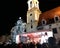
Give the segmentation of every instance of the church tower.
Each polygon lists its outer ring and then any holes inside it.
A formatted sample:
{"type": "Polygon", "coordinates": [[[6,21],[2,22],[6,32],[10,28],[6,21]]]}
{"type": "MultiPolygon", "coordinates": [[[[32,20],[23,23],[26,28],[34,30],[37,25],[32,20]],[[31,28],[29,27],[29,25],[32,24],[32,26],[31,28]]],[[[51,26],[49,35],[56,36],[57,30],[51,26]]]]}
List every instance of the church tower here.
{"type": "Polygon", "coordinates": [[[39,8],[39,1],[37,0],[28,0],[27,5],[28,3],[28,7],[27,16],[27,24],[26,28],[28,28],[26,30],[27,32],[36,31],[38,20],[41,13],[40,9],[39,8]]]}

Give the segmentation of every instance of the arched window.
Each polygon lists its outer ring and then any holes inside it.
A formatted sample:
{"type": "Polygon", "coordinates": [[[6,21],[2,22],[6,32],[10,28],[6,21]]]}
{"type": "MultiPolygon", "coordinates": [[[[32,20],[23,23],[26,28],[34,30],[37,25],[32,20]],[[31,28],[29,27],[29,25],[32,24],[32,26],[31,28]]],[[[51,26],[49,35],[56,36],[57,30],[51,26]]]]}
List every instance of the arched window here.
{"type": "Polygon", "coordinates": [[[46,20],[44,19],[42,19],[42,25],[46,25],[46,20]]]}
{"type": "Polygon", "coordinates": [[[32,21],[31,19],[31,28],[33,28],[32,21]]]}
{"type": "Polygon", "coordinates": [[[32,0],[30,3],[30,7],[32,7],[32,0]]]}
{"type": "Polygon", "coordinates": [[[35,6],[37,6],[37,1],[36,4],[35,6]]]}
{"type": "Polygon", "coordinates": [[[59,21],[59,16],[55,15],[54,18],[55,23],[56,22],[59,21]]]}

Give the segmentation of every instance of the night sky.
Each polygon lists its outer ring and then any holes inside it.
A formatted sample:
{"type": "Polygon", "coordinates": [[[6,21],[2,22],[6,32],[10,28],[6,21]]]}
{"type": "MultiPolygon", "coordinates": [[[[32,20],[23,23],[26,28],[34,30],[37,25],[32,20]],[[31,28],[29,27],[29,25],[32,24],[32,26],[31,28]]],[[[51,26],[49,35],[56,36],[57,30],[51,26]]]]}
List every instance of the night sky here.
{"type": "MultiPolygon", "coordinates": [[[[0,14],[1,12],[0,17],[0,35],[10,34],[10,31],[11,29],[15,24],[19,17],[22,17],[23,21],[26,22],[26,15],[28,7],[27,9],[28,5],[27,4],[27,0],[16,0],[14,1],[10,0],[6,0],[1,2],[0,11],[1,9],[0,14]]],[[[59,6],[60,4],[59,0],[39,0],[39,3],[40,9],[43,13],[44,12],[59,6]]]]}

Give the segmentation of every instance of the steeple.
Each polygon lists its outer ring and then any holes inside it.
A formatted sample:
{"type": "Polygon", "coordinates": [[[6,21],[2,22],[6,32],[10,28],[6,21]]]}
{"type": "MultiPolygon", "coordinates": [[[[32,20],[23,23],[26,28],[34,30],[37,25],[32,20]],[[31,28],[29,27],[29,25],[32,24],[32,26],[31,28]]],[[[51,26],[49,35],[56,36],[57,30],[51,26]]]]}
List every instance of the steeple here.
{"type": "Polygon", "coordinates": [[[28,2],[28,10],[33,9],[31,8],[35,7],[39,9],[39,4],[38,0],[28,0],[27,4],[28,2]]]}
{"type": "Polygon", "coordinates": [[[28,6],[27,17],[27,26],[25,27],[27,27],[26,31],[29,32],[38,30],[36,28],[38,23],[39,17],[41,13],[40,9],[39,8],[39,1],[37,0],[28,0],[27,4],[28,2],[28,6]]]}

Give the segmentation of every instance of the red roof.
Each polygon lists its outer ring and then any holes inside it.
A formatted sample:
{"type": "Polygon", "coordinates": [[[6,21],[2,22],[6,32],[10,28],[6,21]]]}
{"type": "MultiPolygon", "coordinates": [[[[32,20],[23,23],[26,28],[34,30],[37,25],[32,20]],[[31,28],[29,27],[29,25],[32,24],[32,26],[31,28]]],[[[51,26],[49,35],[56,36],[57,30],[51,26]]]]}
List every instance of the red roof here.
{"type": "Polygon", "coordinates": [[[45,19],[48,23],[48,19],[50,19],[54,18],[55,14],[56,15],[60,17],[60,6],[58,7],[53,9],[45,12],[40,15],[38,25],[41,23],[42,19],[45,19]]]}

